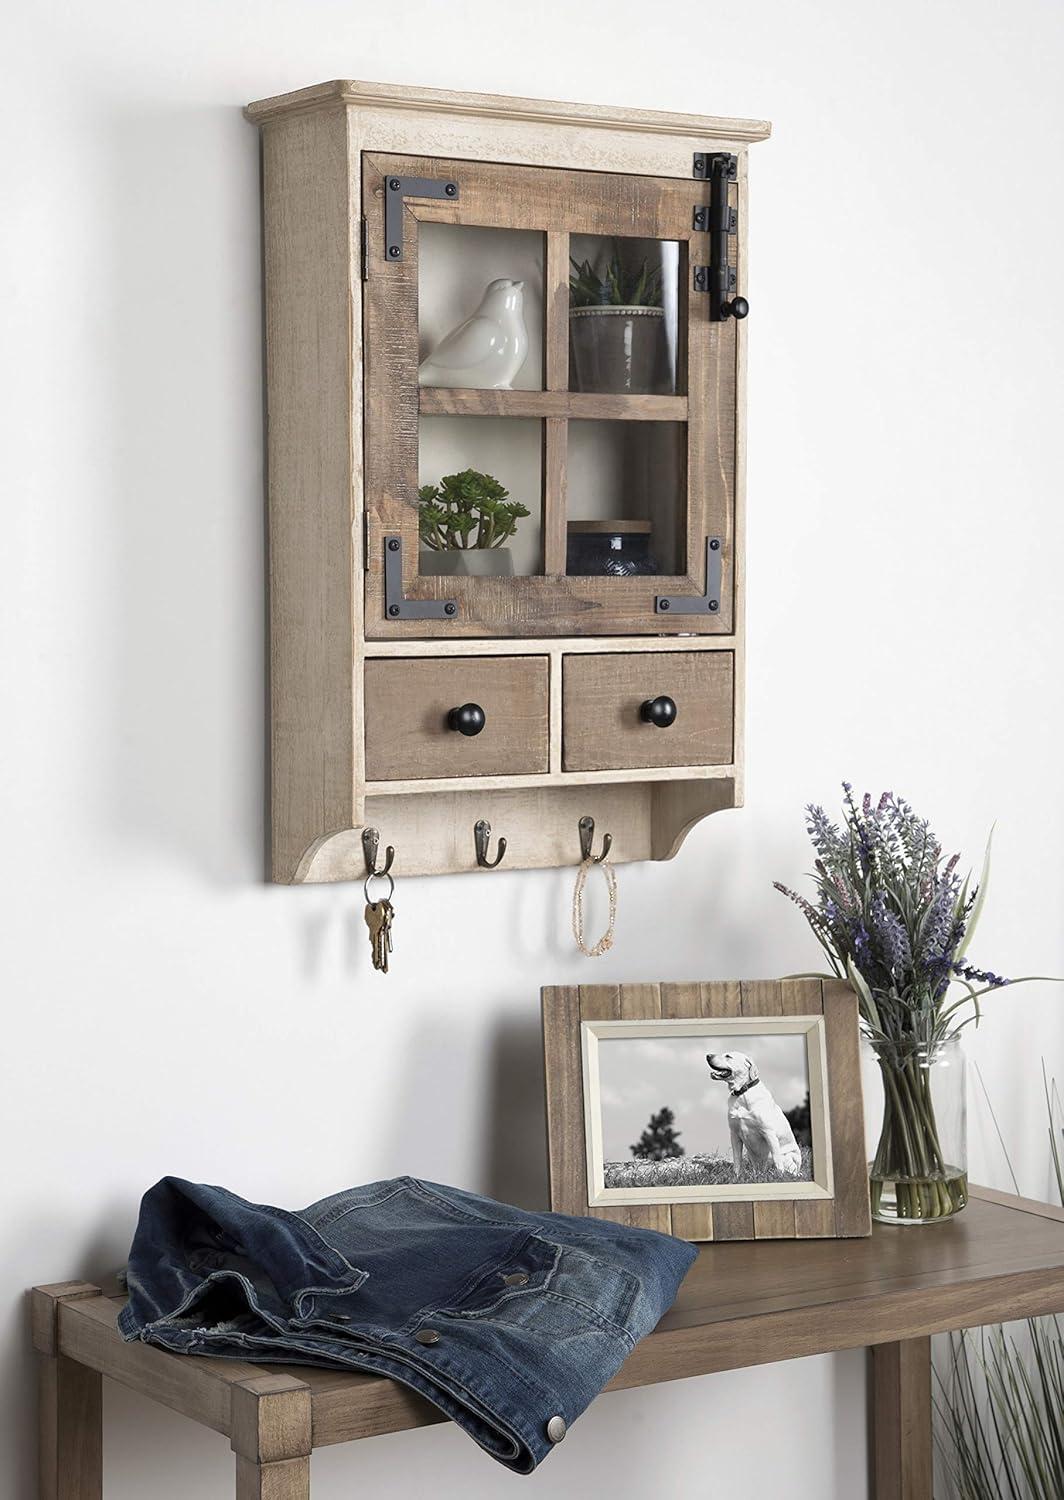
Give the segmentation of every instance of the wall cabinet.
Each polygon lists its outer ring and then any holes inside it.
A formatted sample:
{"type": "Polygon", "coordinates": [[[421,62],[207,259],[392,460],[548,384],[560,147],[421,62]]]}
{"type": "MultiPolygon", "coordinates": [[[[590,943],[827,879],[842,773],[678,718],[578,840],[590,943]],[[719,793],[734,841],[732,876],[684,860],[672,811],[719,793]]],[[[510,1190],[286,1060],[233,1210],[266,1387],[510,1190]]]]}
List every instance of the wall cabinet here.
{"type": "MultiPolygon", "coordinates": [[[[504,868],[575,863],[579,856],[578,818],[593,815],[620,860],[670,857],[694,821],[742,801],[744,268],[747,146],[769,134],[764,123],[336,82],[248,106],[262,130],[266,293],[271,647],[272,875],[280,881],[356,879],[365,871],[359,830],[371,824],[397,851],[397,871],[424,873],[476,869],[473,825],[484,818],[508,841],[504,868]],[[504,547],[447,547],[419,489],[471,471],[496,481],[520,515],[504,547]]],[[[464,539],[492,540],[496,510],[486,509],[464,539]]]]}

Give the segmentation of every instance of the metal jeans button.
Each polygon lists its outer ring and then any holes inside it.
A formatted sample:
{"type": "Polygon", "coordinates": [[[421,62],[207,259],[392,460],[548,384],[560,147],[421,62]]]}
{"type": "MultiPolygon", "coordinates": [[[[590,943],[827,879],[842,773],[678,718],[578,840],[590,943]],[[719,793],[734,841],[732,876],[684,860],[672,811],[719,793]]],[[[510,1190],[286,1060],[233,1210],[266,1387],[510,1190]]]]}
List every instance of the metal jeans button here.
{"type": "Polygon", "coordinates": [[[426,1346],[430,1346],[438,1344],[441,1336],[438,1331],[426,1328],[417,1330],[414,1336],[416,1341],[422,1345],[426,1346]]]}
{"type": "Polygon", "coordinates": [[[503,1284],[509,1287],[513,1287],[526,1285],[529,1280],[529,1274],[521,1272],[508,1274],[503,1277],[503,1284]]]}
{"type": "Polygon", "coordinates": [[[564,1418],[560,1415],[555,1415],[549,1419],[546,1425],[546,1434],[550,1442],[556,1444],[562,1441],[566,1435],[567,1427],[564,1418]]]}

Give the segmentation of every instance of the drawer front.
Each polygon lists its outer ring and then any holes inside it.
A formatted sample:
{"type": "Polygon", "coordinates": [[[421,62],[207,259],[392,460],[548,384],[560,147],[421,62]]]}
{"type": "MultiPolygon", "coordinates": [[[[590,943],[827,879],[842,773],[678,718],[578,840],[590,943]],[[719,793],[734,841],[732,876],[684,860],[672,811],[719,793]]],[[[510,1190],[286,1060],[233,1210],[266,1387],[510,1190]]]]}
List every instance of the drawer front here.
{"type": "Polygon", "coordinates": [[[548,661],[546,657],[488,658],[369,659],[365,664],[365,735],[367,780],[374,781],[545,773],[548,768],[548,661]],[[484,727],[476,735],[465,735],[448,727],[448,712],[469,703],[478,704],[485,714],[484,727]]]}
{"type": "Polygon", "coordinates": [[[579,771],[730,764],[733,756],[734,656],[732,652],[630,653],[626,654],[566,656],[563,675],[563,769],[579,771]],[[662,697],[672,699],[676,709],[674,721],[663,728],[640,717],[643,704],[662,697]]]}

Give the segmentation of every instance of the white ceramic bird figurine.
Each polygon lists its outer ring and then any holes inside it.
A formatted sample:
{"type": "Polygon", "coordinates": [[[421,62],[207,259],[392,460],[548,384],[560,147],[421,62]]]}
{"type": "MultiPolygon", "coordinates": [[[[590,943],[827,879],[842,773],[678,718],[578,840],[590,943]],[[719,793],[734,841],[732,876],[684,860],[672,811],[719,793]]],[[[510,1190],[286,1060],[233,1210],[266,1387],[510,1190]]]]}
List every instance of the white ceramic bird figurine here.
{"type": "Polygon", "coordinates": [[[523,281],[501,278],[490,282],[476,311],[442,339],[419,366],[419,384],[423,386],[442,386],[455,388],[508,389],[526,359],[528,339],[523,313],[523,281]]]}

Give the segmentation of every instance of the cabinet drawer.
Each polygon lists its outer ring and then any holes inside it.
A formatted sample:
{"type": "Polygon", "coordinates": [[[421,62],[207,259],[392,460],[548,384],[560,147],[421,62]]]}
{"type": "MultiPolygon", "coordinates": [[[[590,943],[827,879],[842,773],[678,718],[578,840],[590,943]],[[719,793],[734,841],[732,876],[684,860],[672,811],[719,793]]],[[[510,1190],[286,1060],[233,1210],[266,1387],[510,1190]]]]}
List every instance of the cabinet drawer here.
{"type": "Polygon", "coordinates": [[[734,656],[732,652],[638,653],[566,656],[563,677],[563,769],[573,771],[730,764],[733,756],[734,656]],[[659,698],[672,699],[677,713],[664,729],[640,717],[643,704],[659,698]]]}
{"type": "Polygon", "coordinates": [[[373,781],[544,773],[548,767],[548,662],[546,657],[493,658],[487,657],[392,659],[365,662],[365,734],[367,779],[373,781]],[[469,736],[448,727],[449,711],[470,703],[478,704],[485,715],[481,732],[469,736]]]}

